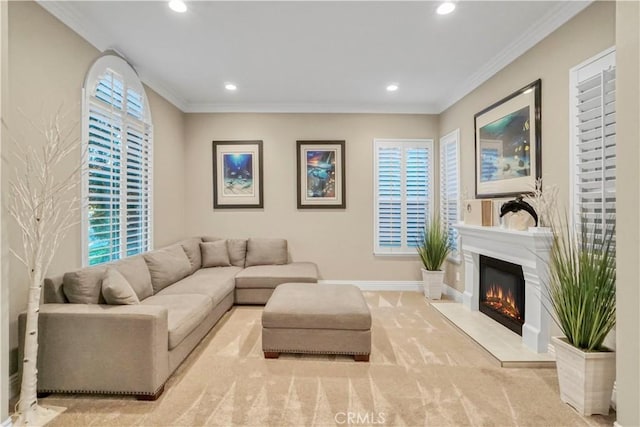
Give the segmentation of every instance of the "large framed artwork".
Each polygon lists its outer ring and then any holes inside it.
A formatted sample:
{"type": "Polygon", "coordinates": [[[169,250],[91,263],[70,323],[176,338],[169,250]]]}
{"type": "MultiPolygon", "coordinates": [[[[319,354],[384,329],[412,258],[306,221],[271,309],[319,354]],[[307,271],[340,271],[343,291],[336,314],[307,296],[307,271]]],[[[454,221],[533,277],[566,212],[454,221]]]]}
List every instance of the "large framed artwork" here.
{"type": "Polygon", "coordinates": [[[235,208],[263,208],[263,176],[262,141],[213,141],[213,191],[214,209],[235,208]]]}
{"type": "Polygon", "coordinates": [[[344,209],[346,205],[345,158],[345,141],[297,141],[297,209],[329,208],[344,209]]]}
{"type": "Polygon", "coordinates": [[[537,80],[478,113],[474,117],[475,128],[476,182],[476,198],[487,198],[511,196],[531,192],[534,187],[536,179],[541,177],[541,80],[537,80]]]}

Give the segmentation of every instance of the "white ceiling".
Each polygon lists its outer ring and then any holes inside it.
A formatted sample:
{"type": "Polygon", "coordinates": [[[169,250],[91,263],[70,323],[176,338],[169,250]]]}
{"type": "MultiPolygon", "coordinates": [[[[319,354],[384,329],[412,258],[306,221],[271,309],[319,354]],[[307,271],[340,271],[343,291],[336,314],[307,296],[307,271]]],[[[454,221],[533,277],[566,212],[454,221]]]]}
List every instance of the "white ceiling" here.
{"type": "Polygon", "coordinates": [[[144,82],[186,112],[250,111],[257,112],[369,112],[440,113],[587,6],[590,1],[460,1],[452,15],[440,16],[434,13],[439,3],[427,1],[278,1],[187,1],[188,11],[182,15],[171,11],[165,1],[39,1],[43,6],[100,50],[114,49],[126,57],[137,70],[144,82]],[[234,82],[239,87],[235,93],[224,90],[224,82],[234,82]],[[392,81],[400,85],[398,92],[390,93],[384,89],[392,81]]]}

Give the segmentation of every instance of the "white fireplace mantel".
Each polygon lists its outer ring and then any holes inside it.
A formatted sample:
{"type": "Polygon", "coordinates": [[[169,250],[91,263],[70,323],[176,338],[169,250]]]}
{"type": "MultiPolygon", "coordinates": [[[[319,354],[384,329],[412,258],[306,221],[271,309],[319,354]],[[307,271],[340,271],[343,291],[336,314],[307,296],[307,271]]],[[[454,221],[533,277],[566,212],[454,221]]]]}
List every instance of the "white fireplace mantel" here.
{"type": "Polygon", "coordinates": [[[522,266],[525,282],[525,321],[522,332],[522,341],[525,346],[538,353],[547,353],[550,336],[550,316],[542,300],[542,287],[548,276],[548,262],[553,236],[550,230],[542,229],[531,229],[531,231],[518,231],[497,227],[476,226],[460,223],[455,226],[461,235],[461,248],[463,253],[465,266],[465,290],[463,296],[463,305],[473,311],[479,310],[479,254],[502,260],[522,266]]]}

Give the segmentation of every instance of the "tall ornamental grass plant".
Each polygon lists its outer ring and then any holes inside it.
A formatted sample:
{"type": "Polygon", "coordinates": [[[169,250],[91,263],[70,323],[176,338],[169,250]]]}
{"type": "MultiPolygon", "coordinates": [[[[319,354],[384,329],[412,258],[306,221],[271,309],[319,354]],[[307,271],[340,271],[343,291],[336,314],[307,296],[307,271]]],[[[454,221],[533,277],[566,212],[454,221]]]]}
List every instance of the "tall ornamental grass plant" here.
{"type": "Polygon", "coordinates": [[[592,226],[583,225],[579,231],[571,228],[565,220],[562,225],[554,227],[554,240],[550,256],[550,275],[548,283],[549,299],[556,315],[556,321],[568,340],[573,346],[589,352],[603,350],[602,345],[605,338],[616,324],[616,303],[615,226],[604,224],[592,226]]]}
{"type": "Polygon", "coordinates": [[[431,271],[437,271],[441,270],[442,265],[446,259],[452,248],[451,243],[448,237],[448,231],[438,217],[434,217],[425,224],[422,240],[418,242],[417,251],[426,270],[431,271]]]}

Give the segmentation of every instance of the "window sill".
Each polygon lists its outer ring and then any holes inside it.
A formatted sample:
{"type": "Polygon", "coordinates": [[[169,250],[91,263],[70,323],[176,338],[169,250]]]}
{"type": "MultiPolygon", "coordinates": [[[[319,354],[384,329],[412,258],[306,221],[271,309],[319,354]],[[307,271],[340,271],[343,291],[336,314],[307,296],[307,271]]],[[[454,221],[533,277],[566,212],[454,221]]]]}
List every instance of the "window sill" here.
{"type": "Polygon", "coordinates": [[[398,253],[400,252],[392,253],[379,252],[375,252],[372,254],[376,257],[417,257],[417,253],[415,251],[413,252],[406,252],[398,253]]]}

